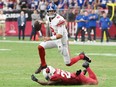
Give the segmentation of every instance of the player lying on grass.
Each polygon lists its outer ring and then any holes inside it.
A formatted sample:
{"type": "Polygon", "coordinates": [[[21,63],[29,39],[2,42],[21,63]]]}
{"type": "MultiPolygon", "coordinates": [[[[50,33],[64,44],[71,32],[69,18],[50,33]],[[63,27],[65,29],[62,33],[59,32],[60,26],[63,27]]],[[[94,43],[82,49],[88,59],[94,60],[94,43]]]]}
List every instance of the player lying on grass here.
{"type": "Polygon", "coordinates": [[[33,75],[31,77],[32,80],[42,85],[97,85],[98,83],[97,77],[96,76],[89,66],[89,63],[86,61],[82,66],[86,69],[82,71],[80,70],[79,70],[73,73],[68,72],[60,69],[56,69],[50,66],[46,67],[48,68],[43,69],[43,74],[45,78],[47,81],[42,81],[38,79],[33,75]],[[89,77],[88,75],[88,77],[84,75],[88,72],[89,77]]]}

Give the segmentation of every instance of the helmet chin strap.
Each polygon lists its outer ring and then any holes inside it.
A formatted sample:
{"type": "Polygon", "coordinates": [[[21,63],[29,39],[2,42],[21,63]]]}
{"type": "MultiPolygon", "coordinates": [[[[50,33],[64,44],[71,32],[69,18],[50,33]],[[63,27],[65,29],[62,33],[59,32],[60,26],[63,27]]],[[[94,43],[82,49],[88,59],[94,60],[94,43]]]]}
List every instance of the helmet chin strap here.
{"type": "Polygon", "coordinates": [[[54,18],[56,16],[54,15],[50,15],[49,18],[54,18]]]}
{"type": "Polygon", "coordinates": [[[56,14],[55,14],[51,17],[50,18],[52,19],[56,17],[56,14]]]}

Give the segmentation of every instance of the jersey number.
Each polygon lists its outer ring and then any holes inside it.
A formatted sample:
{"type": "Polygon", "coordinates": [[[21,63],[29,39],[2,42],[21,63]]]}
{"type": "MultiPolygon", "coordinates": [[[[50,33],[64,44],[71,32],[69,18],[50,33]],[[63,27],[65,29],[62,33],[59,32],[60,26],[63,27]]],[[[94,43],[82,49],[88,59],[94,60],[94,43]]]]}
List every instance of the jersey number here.
{"type": "Polygon", "coordinates": [[[62,77],[71,78],[71,74],[68,72],[61,71],[61,75],[62,77]]]}

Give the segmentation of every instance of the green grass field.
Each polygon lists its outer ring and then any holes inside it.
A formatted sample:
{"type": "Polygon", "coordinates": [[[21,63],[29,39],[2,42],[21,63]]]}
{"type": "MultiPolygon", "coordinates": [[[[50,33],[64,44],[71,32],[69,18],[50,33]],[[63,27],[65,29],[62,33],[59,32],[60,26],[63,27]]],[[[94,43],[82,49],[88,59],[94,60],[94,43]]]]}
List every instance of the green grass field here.
{"type": "MultiPolygon", "coordinates": [[[[31,43],[25,42],[27,43],[17,42],[2,42],[1,40],[0,45],[0,87],[44,87],[32,81],[30,77],[35,71],[39,65],[39,59],[38,52],[37,48],[39,43],[31,43]]],[[[75,56],[81,52],[84,51],[87,55],[91,57],[92,61],[92,62],[90,65],[90,66],[96,74],[98,78],[99,82],[100,83],[96,86],[85,85],[83,86],[77,86],[80,87],[116,87],[116,82],[115,84],[116,78],[116,46],[100,46],[82,45],[70,45],[70,49],[71,57],[75,56]],[[106,55],[109,54],[111,55],[106,55]]],[[[46,52],[46,58],[47,64],[55,67],[56,68],[60,68],[67,71],[72,72],[74,72],[79,69],[83,69],[82,64],[85,61],[80,61],[74,65],[70,67],[65,66],[64,62],[62,57],[56,48],[54,49],[47,49],[46,52]]],[[[40,74],[36,75],[38,78],[39,79],[44,80],[44,79],[41,72],[40,74]]],[[[69,86],[71,87],[75,87],[76,85],[74,86],[69,86]]],[[[61,87],[65,87],[67,86],[63,86],[61,87]]],[[[13,39],[14,41],[16,40],[14,39],[13,39]]],[[[51,86],[54,87],[56,86],[51,86]]],[[[58,87],[57,85],[56,87],[58,87]]]]}

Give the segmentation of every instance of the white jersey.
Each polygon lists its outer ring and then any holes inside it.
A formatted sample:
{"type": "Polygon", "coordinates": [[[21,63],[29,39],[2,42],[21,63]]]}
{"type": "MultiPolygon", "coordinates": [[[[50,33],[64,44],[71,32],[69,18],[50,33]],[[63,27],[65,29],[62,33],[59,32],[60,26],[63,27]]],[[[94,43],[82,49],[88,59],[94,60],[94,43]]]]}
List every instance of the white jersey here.
{"type": "Polygon", "coordinates": [[[52,35],[61,34],[63,37],[62,36],[61,41],[64,45],[66,43],[68,39],[68,35],[67,30],[65,25],[65,21],[66,22],[64,18],[58,14],[55,15],[57,16],[50,21],[49,16],[46,16],[47,20],[48,22],[49,20],[49,26],[52,33],[52,35]]]}
{"type": "Polygon", "coordinates": [[[52,34],[52,35],[61,34],[62,36],[62,38],[54,40],[45,41],[41,43],[39,44],[46,49],[53,48],[59,47],[58,48],[59,51],[63,56],[65,64],[70,64],[71,60],[70,62],[70,56],[68,46],[68,35],[67,30],[65,25],[65,21],[63,17],[58,14],[55,15],[57,16],[50,21],[49,16],[46,16],[46,21],[47,19],[46,23],[49,23],[49,26],[51,30],[52,34]]]}

